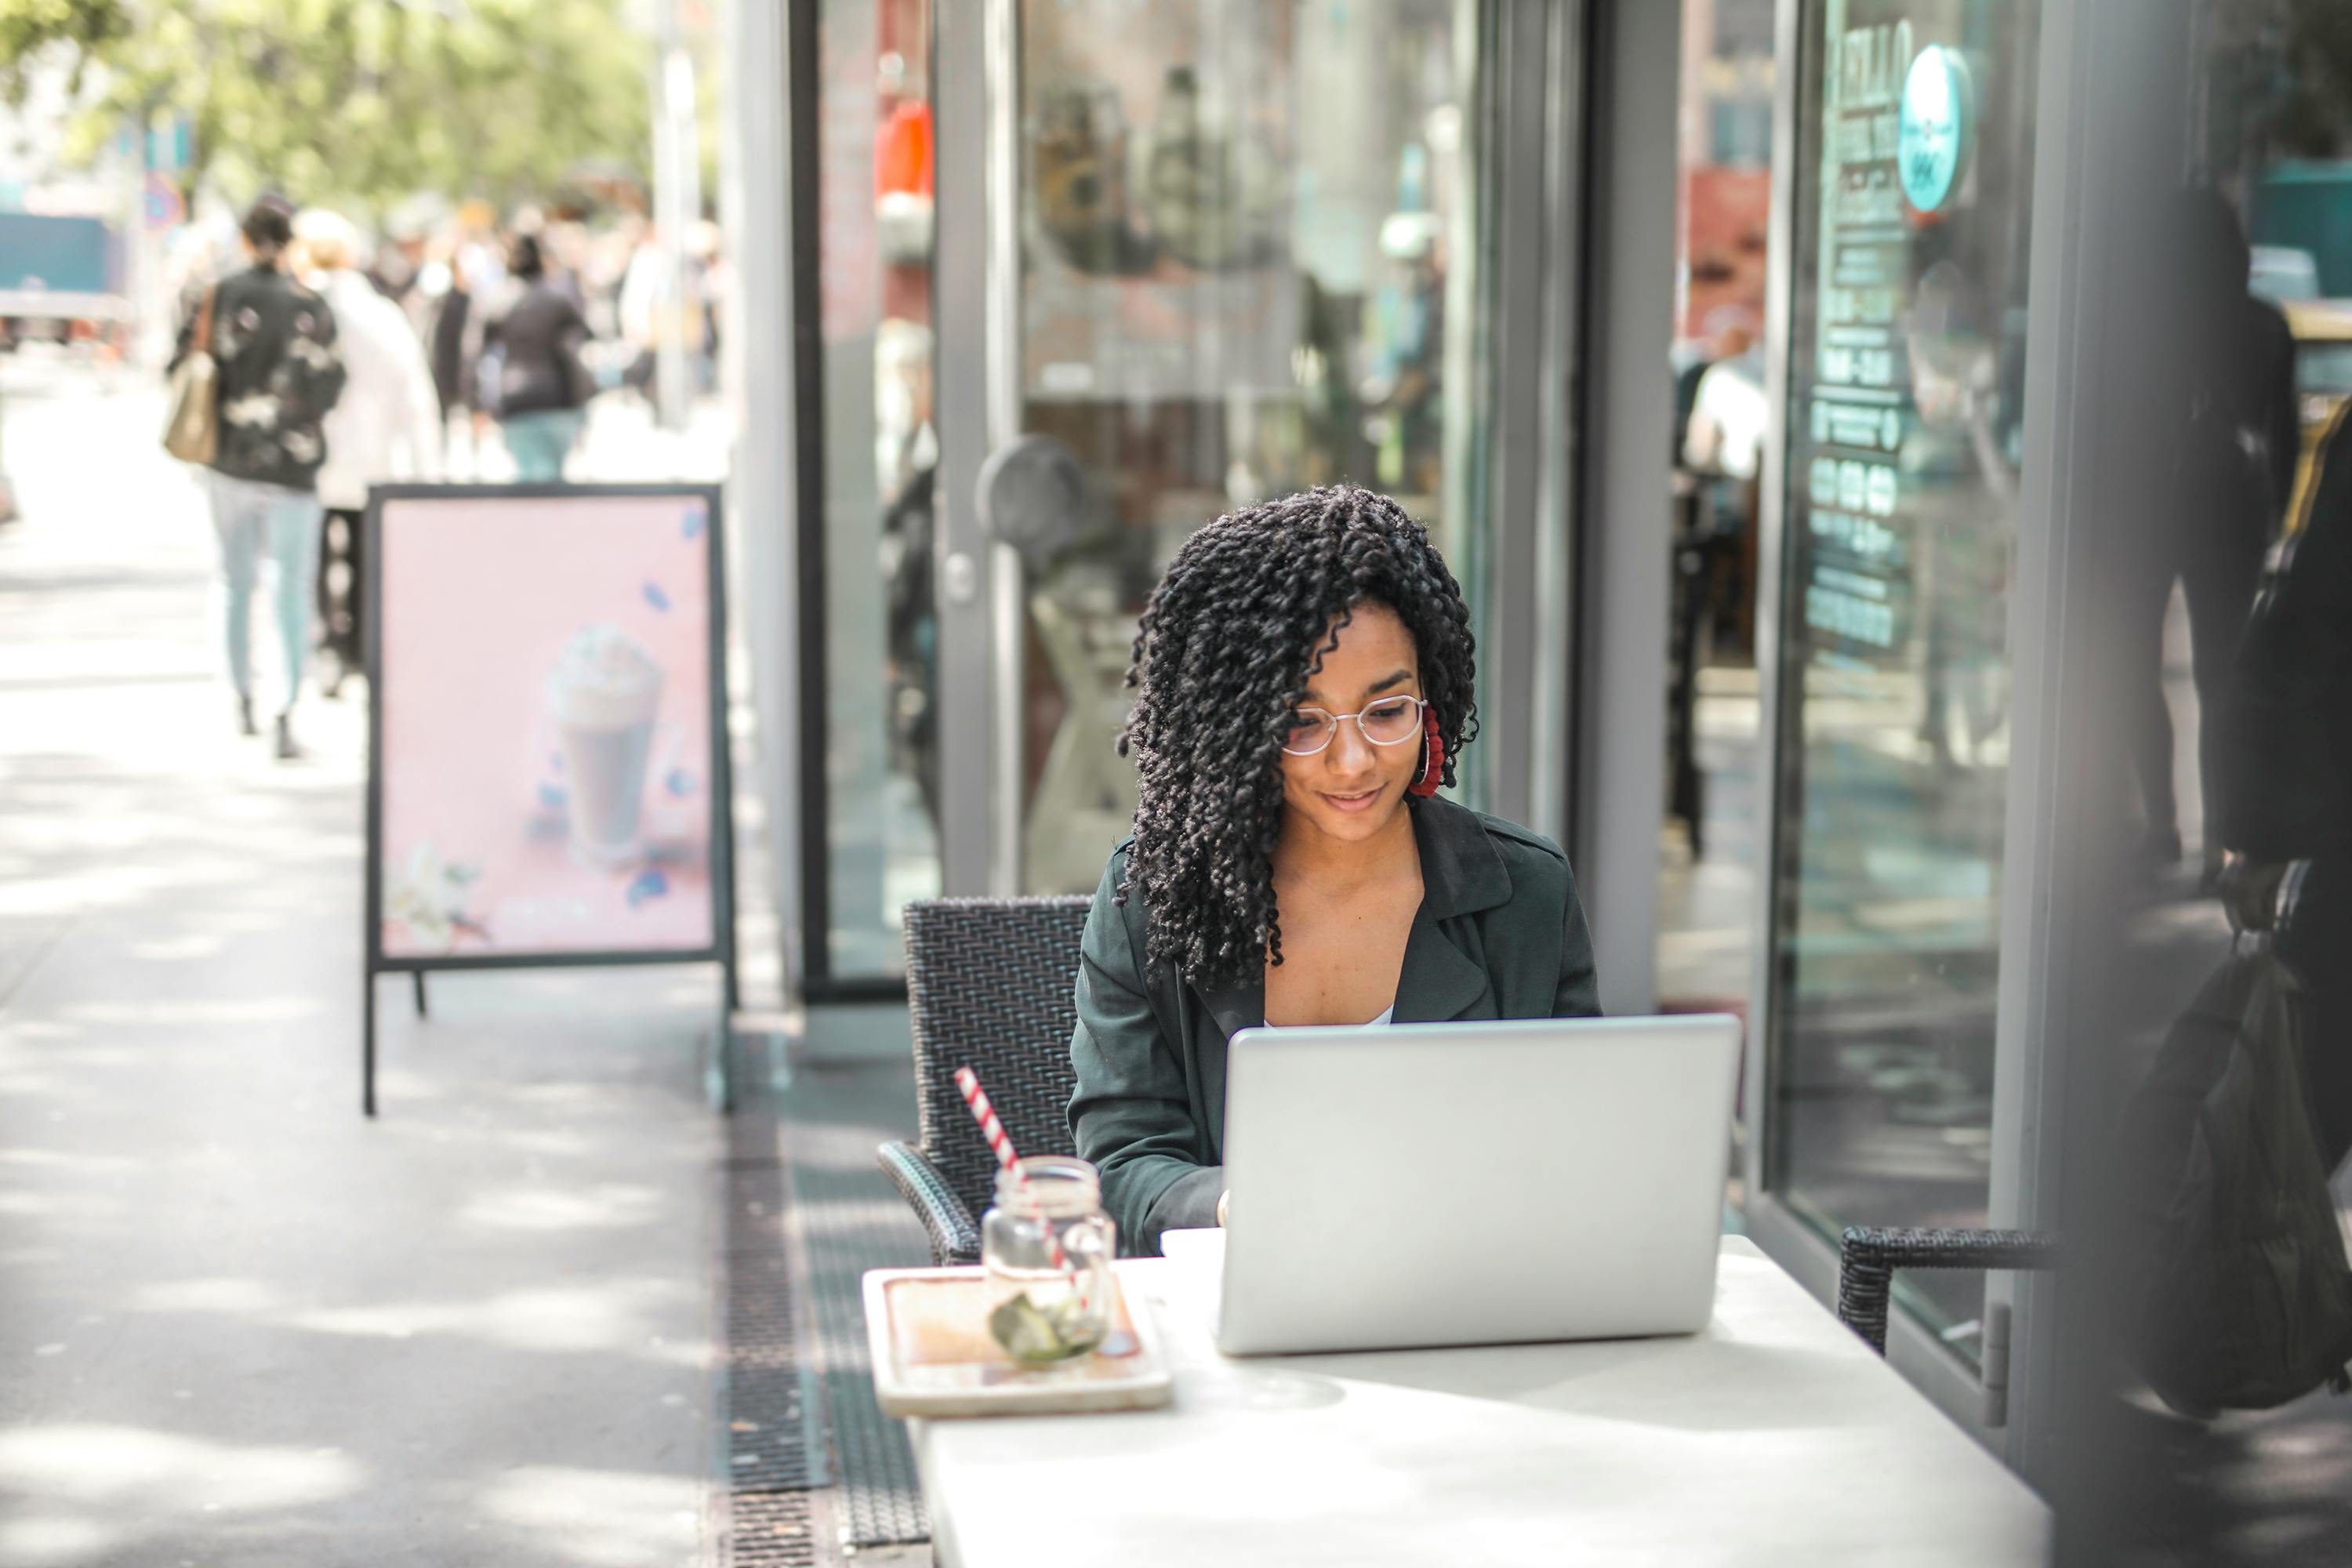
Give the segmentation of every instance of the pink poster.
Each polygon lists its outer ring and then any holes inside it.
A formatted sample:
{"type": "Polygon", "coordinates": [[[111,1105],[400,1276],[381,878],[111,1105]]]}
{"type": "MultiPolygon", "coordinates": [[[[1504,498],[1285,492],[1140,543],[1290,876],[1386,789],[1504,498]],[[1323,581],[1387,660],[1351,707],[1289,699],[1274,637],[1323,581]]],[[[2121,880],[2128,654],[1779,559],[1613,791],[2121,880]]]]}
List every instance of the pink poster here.
{"type": "Polygon", "coordinates": [[[719,944],[714,887],[713,681],[713,507],[709,491],[651,493],[389,495],[381,501],[376,763],[381,952],[387,958],[457,959],[539,955],[712,953],[719,944]]]}

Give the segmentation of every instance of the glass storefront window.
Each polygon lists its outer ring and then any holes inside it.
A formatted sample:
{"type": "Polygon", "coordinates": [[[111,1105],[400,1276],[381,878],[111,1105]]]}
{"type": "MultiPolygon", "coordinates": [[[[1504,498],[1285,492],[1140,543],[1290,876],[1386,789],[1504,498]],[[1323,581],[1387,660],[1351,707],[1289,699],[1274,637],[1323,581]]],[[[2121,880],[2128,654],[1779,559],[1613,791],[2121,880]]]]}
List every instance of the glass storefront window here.
{"type": "MultiPolygon", "coordinates": [[[[1806,7],[1790,319],[1777,795],[1779,812],[1765,1184],[1831,1236],[1846,1225],[1983,1225],[1989,1194],[1995,999],[2011,676],[2005,644],[2021,437],[2038,7],[2033,0],[1822,0],[1806,7]]],[[[1984,1279],[1957,1271],[1905,1279],[1907,1303],[1962,1353],[1973,1353],[1984,1279]]]]}
{"type": "Polygon", "coordinates": [[[806,846],[823,891],[807,910],[816,939],[810,958],[813,983],[884,980],[904,973],[899,912],[905,902],[940,891],[934,686],[937,649],[932,538],[937,440],[931,419],[933,123],[929,94],[930,0],[821,0],[816,89],[819,406],[800,416],[821,432],[824,668],[821,774],[813,758],[803,784],[821,784],[822,839],[806,846]]]}
{"type": "Polygon", "coordinates": [[[1669,353],[1675,395],[1668,549],[1673,565],[1668,635],[1666,830],[1662,840],[1656,996],[1662,1011],[1746,1011],[1754,972],[1757,900],[1761,691],[1755,638],[1764,455],[1769,422],[1764,330],[1771,236],[1770,119],[1777,64],[1773,57],[1772,0],[1683,0],[1675,312],[1669,353]]]}
{"type": "Polygon", "coordinates": [[[1063,445],[1087,476],[1077,518],[1017,535],[1026,568],[1023,884],[1032,892],[1090,891],[1133,813],[1134,774],[1113,747],[1127,705],[1121,679],[1145,596],[1189,531],[1233,508],[1343,479],[1386,490],[1430,527],[1474,598],[1484,567],[1471,458],[1477,419],[1475,183],[1471,145],[1480,7],[1472,0],[1402,0],[1377,6],[1331,0],[1274,6],[1234,0],[1024,0],[1020,12],[1022,430],[1063,445]]]}

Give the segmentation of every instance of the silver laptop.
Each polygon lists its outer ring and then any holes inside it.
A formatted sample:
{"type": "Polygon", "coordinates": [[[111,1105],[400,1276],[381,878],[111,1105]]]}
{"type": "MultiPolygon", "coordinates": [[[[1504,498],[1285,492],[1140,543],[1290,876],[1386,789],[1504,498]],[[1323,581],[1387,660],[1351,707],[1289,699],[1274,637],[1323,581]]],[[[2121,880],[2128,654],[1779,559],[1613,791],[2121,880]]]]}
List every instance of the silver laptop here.
{"type": "Polygon", "coordinates": [[[1241,1030],[1231,1041],[1225,1139],[1229,1206],[1217,1346],[1229,1354],[1283,1353],[1638,1336],[1696,1331],[1711,1316],[1741,1026],[1728,1015],[1241,1030]]]}

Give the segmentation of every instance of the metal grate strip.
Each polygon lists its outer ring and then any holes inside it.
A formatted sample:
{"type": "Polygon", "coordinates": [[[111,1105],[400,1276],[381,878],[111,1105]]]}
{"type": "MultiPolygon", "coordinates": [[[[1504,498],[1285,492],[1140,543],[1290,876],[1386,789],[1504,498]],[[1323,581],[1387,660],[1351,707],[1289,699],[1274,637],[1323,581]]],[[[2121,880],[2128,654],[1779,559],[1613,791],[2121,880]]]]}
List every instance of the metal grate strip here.
{"type": "Polygon", "coordinates": [[[858,1549],[927,1542],[930,1529],[903,1424],[882,1414],[875,1398],[862,1298],[862,1275],[869,1268],[925,1265],[929,1259],[928,1241],[904,1203],[874,1164],[871,1130],[793,1124],[788,1141],[794,1218],[806,1258],[805,1286],[814,1331],[813,1359],[822,1367],[838,1484],[835,1499],[845,1543],[858,1549]]]}
{"type": "Polygon", "coordinates": [[[723,1562],[730,1568],[819,1568],[818,1541],[806,1490],[737,1494],[730,1499],[723,1562]]]}
{"type": "Polygon", "coordinates": [[[730,1155],[724,1168],[722,1408],[725,1422],[720,1447],[726,1513],[719,1561],[728,1568],[814,1568],[820,1561],[808,1489],[830,1485],[819,1394],[801,1350],[797,1300],[784,1237],[785,1180],[775,1141],[775,1108],[766,1085],[766,1042],[746,1037],[734,1043],[742,1099],[728,1123],[730,1155]]]}

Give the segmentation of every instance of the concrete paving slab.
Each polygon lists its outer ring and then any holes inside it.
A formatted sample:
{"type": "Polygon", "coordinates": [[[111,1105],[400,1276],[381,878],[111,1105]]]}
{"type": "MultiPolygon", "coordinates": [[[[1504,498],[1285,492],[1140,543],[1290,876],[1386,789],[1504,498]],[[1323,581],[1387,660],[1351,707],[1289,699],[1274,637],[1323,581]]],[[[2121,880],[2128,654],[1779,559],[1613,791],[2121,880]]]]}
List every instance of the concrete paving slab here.
{"type": "Polygon", "coordinates": [[[711,1464],[713,1185],[719,1131],[701,1098],[718,977],[696,969],[435,976],[429,1021],[410,1015],[404,981],[383,981],[383,1119],[357,1115],[362,724],[360,704],[307,703],[299,722],[314,755],[289,766],[234,732],[218,658],[212,538],[194,484],[154,447],[161,399],[135,383],[117,395],[8,364],[5,459],[27,516],[0,530],[0,1565],[677,1565],[700,1562],[711,1464]]]}

